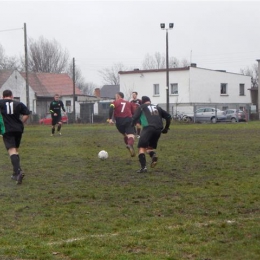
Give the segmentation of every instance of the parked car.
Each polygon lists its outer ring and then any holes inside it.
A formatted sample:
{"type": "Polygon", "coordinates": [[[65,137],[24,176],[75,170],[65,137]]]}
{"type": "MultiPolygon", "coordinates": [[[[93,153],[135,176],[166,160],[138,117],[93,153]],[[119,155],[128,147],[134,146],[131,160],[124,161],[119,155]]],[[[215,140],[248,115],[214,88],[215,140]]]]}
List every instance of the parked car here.
{"type": "Polygon", "coordinates": [[[195,117],[195,122],[208,122],[215,123],[219,121],[225,121],[226,117],[226,113],[224,111],[210,107],[203,107],[205,108],[200,108],[195,111],[195,113],[186,114],[185,117],[186,121],[194,121],[194,115],[195,117]]]}
{"type": "MultiPolygon", "coordinates": [[[[51,125],[52,121],[51,115],[49,112],[45,117],[39,120],[39,124],[47,125],[51,125]]],[[[67,123],[68,122],[68,118],[67,115],[63,114],[62,115],[62,121],[63,123],[67,123]]]]}
{"type": "Polygon", "coordinates": [[[246,118],[246,113],[244,111],[237,109],[228,109],[224,112],[226,112],[226,121],[237,122],[243,121],[247,121],[246,118]]]}

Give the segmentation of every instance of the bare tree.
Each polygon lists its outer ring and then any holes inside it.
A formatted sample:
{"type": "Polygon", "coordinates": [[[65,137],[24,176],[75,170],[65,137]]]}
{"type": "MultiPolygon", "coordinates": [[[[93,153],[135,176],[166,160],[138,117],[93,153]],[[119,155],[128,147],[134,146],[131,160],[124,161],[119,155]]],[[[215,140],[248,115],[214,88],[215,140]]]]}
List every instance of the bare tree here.
{"type": "MultiPolygon", "coordinates": [[[[146,54],[142,64],[142,68],[145,70],[156,69],[165,69],[166,67],[166,59],[165,55],[161,54],[158,52],[156,52],[153,56],[149,54],[146,54]]],[[[180,61],[175,57],[169,57],[169,68],[174,68],[185,67],[189,66],[189,63],[187,59],[182,59],[184,60],[180,61]]]]}
{"type": "Polygon", "coordinates": [[[120,84],[120,80],[118,72],[121,71],[126,70],[126,69],[122,63],[116,63],[118,64],[114,64],[111,68],[105,68],[99,71],[100,74],[103,80],[103,83],[109,85],[118,85],[120,84]]]}
{"type": "Polygon", "coordinates": [[[97,87],[98,89],[98,86],[92,82],[81,82],[78,86],[82,91],[84,94],[89,95],[94,95],[94,91],[97,87]]]}
{"type": "Polygon", "coordinates": [[[13,56],[9,57],[5,55],[5,53],[4,49],[0,43],[0,70],[6,70],[19,69],[20,67],[20,65],[17,58],[13,56]]]}
{"type": "Polygon", "coordinates": [[[165,58],[163,55],[158,52],[156,52],[153,56],[147,53],[143,61],[142,65],[142,69],[146,70],[155,69],[161,69],[166,67],[166,63],[165,58]]]}
{"type": "MultiPolygon", "coordinates": [[[[97,85],[91,82],[85,82],[85,80],[83,76],[82,75],[81,69],[77,66],[75,66],[75,83],[78,88],[81,89],[82,93],[88,95],[94,95],[94,91],[96,87],[97,89],[97,85]]],[[[70,62],[67,72],[69,76],[73,79],[73,61],[70,62]]]]}
{"type": "Polygon", "coordinates": [[[37,41],[32,40],[34,39],[29,39],[28,54],[28,71],[38,72],[55,73],[59,73],[66,72],[68,65],[69,54],[68,54],[67,50],[63,50],[60,45],[55,39],[50,41],[41,36],[37,41]]]}
{"type": "Polygon", "coordinates": [[[244,69],[240,69],[240,73],[244,75],[252,77],[251,78],[251,87],[254,88],[258,88],[258,64],[254,64],[250,67],[252,68],[248,67],[244,69]]]}

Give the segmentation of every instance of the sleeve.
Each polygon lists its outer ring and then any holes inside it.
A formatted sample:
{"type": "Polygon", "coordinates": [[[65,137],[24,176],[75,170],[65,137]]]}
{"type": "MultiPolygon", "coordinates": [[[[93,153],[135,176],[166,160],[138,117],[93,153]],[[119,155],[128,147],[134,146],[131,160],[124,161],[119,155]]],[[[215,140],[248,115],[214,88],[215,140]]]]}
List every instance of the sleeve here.
{"type": "Polygon", "coordinates": [[[28,108],[22,103],[21,102],[21,106],[20,113],[22,115],[30,115],[30,112],[28,108]]]}

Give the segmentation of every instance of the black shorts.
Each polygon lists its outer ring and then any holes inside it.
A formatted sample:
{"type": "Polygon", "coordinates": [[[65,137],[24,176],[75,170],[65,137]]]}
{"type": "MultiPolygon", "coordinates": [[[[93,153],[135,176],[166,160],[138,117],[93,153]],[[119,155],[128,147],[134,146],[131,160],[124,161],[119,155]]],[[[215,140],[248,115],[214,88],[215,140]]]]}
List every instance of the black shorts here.
{"type": "Polygon", "coordinates": [[[124,135],[127,134],[133,134],[134,136],[135,132],[135,129],[132,125],[131,127],[132,118],[128,117],[129,118],[116,118],[116,126],[119,132],[124,135]]]}
{"type": "Polygon", "coordinates": [[[60,122],[62,122],[61,118],[62,117],[58,115],[56,116],[52,116],[52,126],[54,126],[60,122]]]}
{"type": "Polygon", "coordinates": [[[20,132],[8,132],[3,135],[3,139],[6,149],[9,150],[11,148],[19,148],[21,141],[22,137],[22,133],[20,132]]]}
{"type": "Polygon", "coordinates": [[[157,148],[157,144],[159,139],[161,135],[161,131],[160,129],[156,129],[153,127],[144,127],[141,132],[141,134],[138,143],[138,148],[147,148],[149,147],[155,149],[157,148]]]}

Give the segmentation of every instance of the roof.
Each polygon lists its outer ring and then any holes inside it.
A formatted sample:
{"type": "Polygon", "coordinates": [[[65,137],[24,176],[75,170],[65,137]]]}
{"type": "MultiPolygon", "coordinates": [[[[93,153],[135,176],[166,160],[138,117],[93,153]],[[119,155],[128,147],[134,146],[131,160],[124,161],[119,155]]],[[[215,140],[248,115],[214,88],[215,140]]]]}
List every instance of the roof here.
{"type": "Polygon", "coordinates": [[[118,91],[119,93],[119,85],[104,85],[100,90],[100,97],[105,98],[115,98],[115,95],[118,91]]]}
{"type": "MultiPolygon", "coordinates": [[[[29,72],[28,75],[29,85],[34,91],[37,96],[53,96],[56,94],[58,94],[62,96],[67,95],[73,95],[73,81],[69,76],[68,74],[64,73],[60,74],[50,73],[37,73],[29,72]]],[[[75,94],[82,94],[81,90],[77,87],[75,85],[75,94]]],[[[26,74],[25,72],[21,72],[22,77],[26,80],[26,74]]]]}
{"type": "Polygon", "coordinates": [[[1,88],[11,75],[13,72],[13,70],[0,70],[0,88],[1,88]]]}

